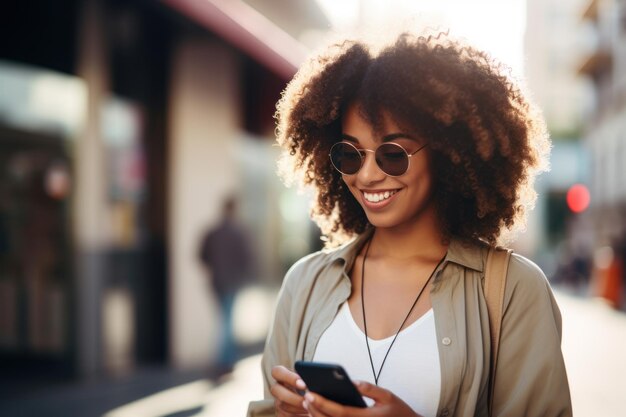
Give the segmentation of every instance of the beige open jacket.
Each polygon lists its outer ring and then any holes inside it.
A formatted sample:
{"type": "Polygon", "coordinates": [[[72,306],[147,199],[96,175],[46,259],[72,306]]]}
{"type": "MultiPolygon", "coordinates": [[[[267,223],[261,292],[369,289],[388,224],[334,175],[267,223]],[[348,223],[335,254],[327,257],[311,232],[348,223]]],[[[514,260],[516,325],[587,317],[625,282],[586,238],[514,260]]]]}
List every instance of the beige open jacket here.
{"type": "MultiPolygon", "coordinates": [[[[508,268],[493,408],[493,416],[530,417],[572,416],[568,383],[561,348],[561,316],[546,278],[536,265],[522,256],[513,254],[508,268]]],[[[491,349],[488,316],[483,290],[484,267],[488,250],[487,246],[469,245],[453,239],[445,259],[434,275],[430,295],[434,314],[441,368],[441,391],[437,416],[487,416],[490,353],[491,349]]],[[[267,340],[262,362],[265,400],[250,403],[248,416],[274,416],[273,399],[268,389],[272,383],[271,370],[274,365],[284,365],[292,370],[295,360],[312,360],[319,339],[351,292],[351,282],[348,275],[358,251],[370,233],[366,233],[351,242],[335,250],[314,253],[297,262],[286,275],[279,297],[273,325],[267,340]]],[[[420,386],[419,375],[414,384],[420,386]]]]}

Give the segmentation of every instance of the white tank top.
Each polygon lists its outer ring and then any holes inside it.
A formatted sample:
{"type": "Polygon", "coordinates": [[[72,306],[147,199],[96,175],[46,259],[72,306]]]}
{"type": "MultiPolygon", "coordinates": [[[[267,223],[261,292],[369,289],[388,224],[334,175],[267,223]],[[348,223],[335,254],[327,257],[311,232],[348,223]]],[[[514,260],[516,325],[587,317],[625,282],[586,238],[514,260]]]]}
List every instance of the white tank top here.
{"type": "MultiPolygon", "coordinates": [[[[435,416],[438,409],[441,385],[441,374],[434,319],[434,313],[431,308],[423,316],[400,332],[390,351],[379,377],[379,386],[390,391],[407,403],[413,410],[424,417],[435,416]]],[[[334,363],[342,365],[351,379],[365,381],[375,384],[363,332],[354,321],[347,302],[345,302],[331,324],[320,337],[314,356],[313,361],[334,363]]],[[[380,366],[395,335],[381,340],[368,339],[375,370],[379,372],[380,366]]],[[[372,400],[365,398],[368,405],[373,404],[372,400]]]]}

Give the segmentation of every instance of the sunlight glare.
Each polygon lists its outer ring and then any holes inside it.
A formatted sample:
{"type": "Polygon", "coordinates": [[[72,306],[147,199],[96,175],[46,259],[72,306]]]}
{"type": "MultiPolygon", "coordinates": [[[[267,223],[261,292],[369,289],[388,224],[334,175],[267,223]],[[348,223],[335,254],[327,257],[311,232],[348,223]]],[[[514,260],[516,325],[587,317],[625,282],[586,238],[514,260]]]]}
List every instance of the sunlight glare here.
{"type": "Polygon", "coordinates": [[[372,29],[393,25],[403,29],[414,29],[418,31],[428,28],[445,30],[449,28],[452,35],[466,39],[472,44],[486,51],[495,58],[510,67],[515,75],[523,75],[523,41],[526,22],[526,0],[474,0],[470,2],[461,0],[424,0],[420,1],[398,0],[368,0],[341,2],[330,0],[318,0],[319,4],[328,16],[336,30],[360,30],[365,33],[372,29]]]}
{"type": "Polygon", "coordinates": [[[157,417],[164,416],[184,410],[204,405],[213,385],[209,380],[199,380],[193,382],[168,389],[127,404],[107,412],[103,417],[157,417]]]}
{"type": "Polygon", "coordinates": [[[272,291],[260,286],[250,286],[237,295],[234,308],[233,329],[236,340],[240,343],[245,344],[250,344],[262,342],[266,337],[274,308],[276,295],[272,291]]]}

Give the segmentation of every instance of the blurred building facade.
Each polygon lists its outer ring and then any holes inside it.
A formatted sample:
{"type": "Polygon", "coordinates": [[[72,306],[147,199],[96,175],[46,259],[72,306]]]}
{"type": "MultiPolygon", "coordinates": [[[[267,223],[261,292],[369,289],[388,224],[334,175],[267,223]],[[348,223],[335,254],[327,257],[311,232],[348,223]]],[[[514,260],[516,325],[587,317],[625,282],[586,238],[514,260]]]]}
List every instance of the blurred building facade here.
{"type": "Polygon", "coordinates": [[[605,245],[616,239],[622,239],[626,234],[626,167],[624,163],[626,156],[626,2],[614,0],[594,0],[586,2],[579,14],[580,24],[584,28],[587,41],[580,39],[586,53],[579,63],[579,75],[592,83],[594,95],[594,109],[585,120],[585,140],[591,152],[593,161],[593,202],[594,224],[597,245],[605,245]]]}
{"type": "Polygon", "coordinates": [[[527,0],[527,25],[524,44],[525,58],[525,75],[531,95],[543,112],[553,144],[551,156],[551,170],[540,177],[537,184],[539,196],[529,230],[531,235],[522,237],[522,243],[535,248],[535,256],[549,277],[556,274],[562,263],[568,263],[576,252],[591,252],[593,244],[590,228],[590,210],[575,214],[567,205],[567,194],[573,185],[580,184],[590,187],[590,160],[584,139],[584,117],[593,109],[593,96],[590,84],[576,75],[576,70],[584,53],[575,34],[580,32],[580,10],[585,7],[585,0],[527,0]]]}
{"type": "Polygon", "coordinates": [[[162,2],[107,0],[68,0],[61,2],[30,0],[5,6],[0,22],[0,361],[17,373],[26,371],[36,375],[85,376],[125,372],[143,364],[168,363],[185,368],[208,364],[219,343],[211,340],[217,329],[216,309],[196,253],[203,231],[218,219],[222,198],[234,192],[241,196],[243,216],[257,233],[261,261],[260,281],[278,283],[287,264],[310,249],[310,227],[304,210],[283,190],[275,176],[275,150],[271,147],[275,101],[307,52],[305,45],[328,26],[324,16],[312,2],[256,2],[205,0],[166,0],[162,2]]]}
{"type": "Polygon", "coordinates": [[[585,141],[590,150],[593,163],[592,176],[593,201],[592,208],[595,243],[594,269],[592,290],[594,295],[601,297],[615,308],[623,307],[626,294],[626,198],[626,166],[623,161],[626,156],[626,2],[614,0],[591,0],[581,11],[581,25],[586,29],[580,43],[585,47],[586,55],[581,59],[578,74],[592,84],[594,95],[594,109],[585,120],[585,141]]]}

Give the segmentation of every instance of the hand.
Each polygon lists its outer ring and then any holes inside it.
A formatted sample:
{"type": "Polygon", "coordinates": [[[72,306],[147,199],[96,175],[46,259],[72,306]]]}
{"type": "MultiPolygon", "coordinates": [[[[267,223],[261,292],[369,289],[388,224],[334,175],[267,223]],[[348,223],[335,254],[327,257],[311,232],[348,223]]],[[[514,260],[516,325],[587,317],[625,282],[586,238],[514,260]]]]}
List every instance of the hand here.
{"type": "Polygon", "coordinates": [[[303,399],[302,395],[298,394],[296,390],[305,390],[306,386],[298,374],[290,370],[283,366],[273,366],[271,373],[272,376],[277,382],[270,387],[270,391],[274,398],[276,411],[278,417],[307,416],[308,412],[303,407],[303,399]]]}
{"type": "Polygon", "coordinates": [[[421,417],[411,409],[408,405],[395,395],[387,390],[366,382],[354,382],[361,395],[373,399],[376,403],[372,406],[367,408],[363,408],[344,406],[329,400],[315,393],[309,392],[305,395],[305,399],[303,405],[309,412],[312,417],[417,417],[421,417]]]}

